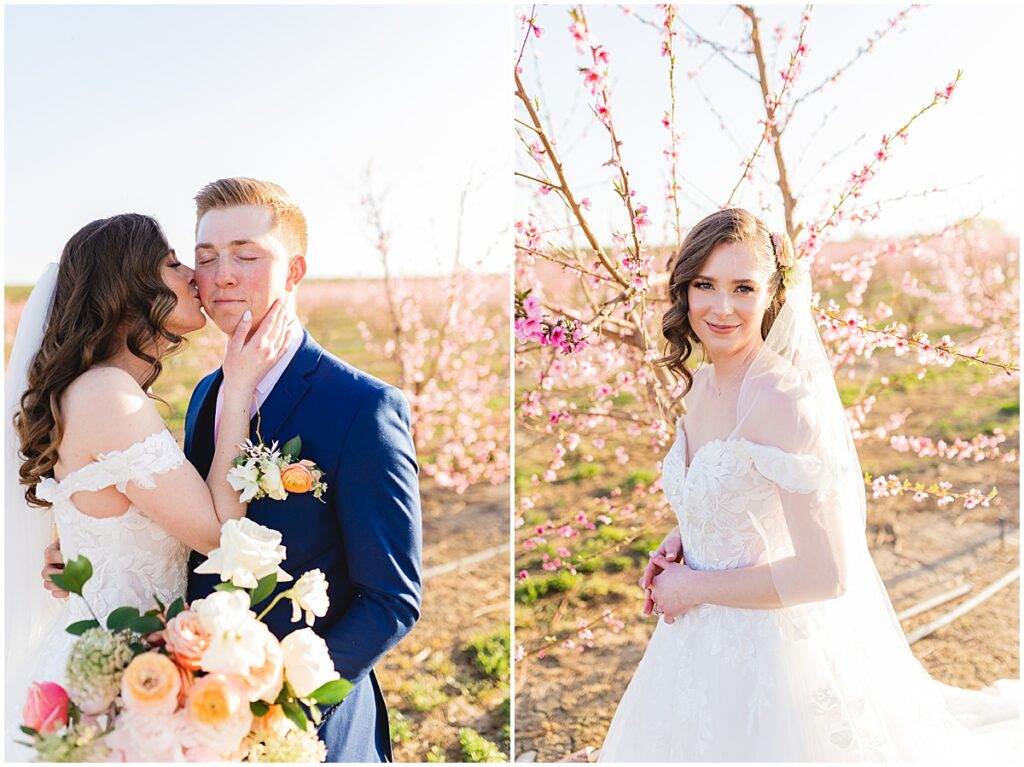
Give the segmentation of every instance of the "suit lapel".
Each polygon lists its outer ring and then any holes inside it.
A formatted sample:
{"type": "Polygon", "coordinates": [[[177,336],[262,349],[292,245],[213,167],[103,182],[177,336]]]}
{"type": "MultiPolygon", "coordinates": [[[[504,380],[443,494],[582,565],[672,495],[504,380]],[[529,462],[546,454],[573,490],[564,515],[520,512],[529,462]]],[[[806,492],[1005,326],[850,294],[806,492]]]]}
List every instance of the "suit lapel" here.
{"type": "Polygon", "coordinates": [[[322,350],[309,334],[304,330],[302,344],[269,395],[259,410],[259,416],[251,421],[250,436],[254,442],[259,438],[268,445],[276,439],[282,443],[296,434],[279,434],[283,425],[310,388],[307,378],[316,368],[322,354],[322,350]],[[257,436],[257,423],[260,428],[257,436]]]}

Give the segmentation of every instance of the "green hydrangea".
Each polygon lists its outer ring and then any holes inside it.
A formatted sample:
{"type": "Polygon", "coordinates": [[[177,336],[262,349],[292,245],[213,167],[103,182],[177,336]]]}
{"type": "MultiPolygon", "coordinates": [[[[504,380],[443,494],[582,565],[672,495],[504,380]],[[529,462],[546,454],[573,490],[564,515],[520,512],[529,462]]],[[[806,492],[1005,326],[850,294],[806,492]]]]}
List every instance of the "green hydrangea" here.
{"type": "Polygon", "coordinates": [[[129,645],[131,635],[127,632],[113,632],[100,628],[93,628],[84,632],[75,643],[70,654],[67,669],[67,688],[71,697],[85,713],[100,713],[112,704],[119,693],[123,671],[135,655],[129,645]]]}
{"type": "Polygon", "coordinates": [[[290,728],[283,737],[271,737],[263,741],[255,743],[249,750],[247,761],[252,762],[266,762],[321,763],[326,761],[327,755],[327,749],[314,730],[303,732],[295,728],[290,728]]]}
{"type": "Polygon", "coordinates": [[[57,734],[42,735],[36,738],[35,747],[38,755],[35,761],[42,762],[59,762],[66,763],[105,762],[110,750],[101,739],[99,728],[95,725],[78,724],[69,726],[57,734]]]}

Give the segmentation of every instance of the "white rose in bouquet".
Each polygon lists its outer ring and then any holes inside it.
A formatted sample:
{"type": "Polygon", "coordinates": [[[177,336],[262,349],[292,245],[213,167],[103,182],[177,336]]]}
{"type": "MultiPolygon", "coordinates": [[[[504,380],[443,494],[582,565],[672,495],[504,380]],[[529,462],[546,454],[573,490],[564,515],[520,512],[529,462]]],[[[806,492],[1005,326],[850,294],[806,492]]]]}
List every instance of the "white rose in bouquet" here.
{"type": "Polygon", "coordinates": [[[261,578],[276,572],[279,582],[293,580],[291,576],[279,567],[286,554],[286,548],[281,545],[282,533],[258,524],[247,518],[225,522],[221,530],[220,547],[210,552],[208,559],[193,571],[199,574],[219,574],[222,581],[230,581],[238,588],[255,588],[261,578]]]}
{"type": "Polygon", "coordinates": [[[325,641],[310,628],[305,628],[291,633],[282,640],[281,645],[284,655],[285,677],[299,698],[305,697],[326,683],[340,678],[340,674],[335,669],[325,641]]]}
{"type": "Polygon", "coordinates": [[[255,615],[249,608],[249,594],[243,591],[218,591],[205,598],[193,601],[190,610],[196,614],[202,626],[209,635],[209,645],[201,655],[200,666],[203,671],[246,676],[252,668],[259,668],[266,663],[266,647],[270,633],[266,625],[256,619],[255,615]]]}
{"type": "Polygon", "coordinates": [[[314,617],[324,617],[327,613],[329,607],[328,586],[327,580],[320,569],[305,572],[291,589],[293,608],[292,622],[297,622],[300,618],[303,611],[305,611],[305,619],[308,626],[312,626],[314,622],[314,617]]]}

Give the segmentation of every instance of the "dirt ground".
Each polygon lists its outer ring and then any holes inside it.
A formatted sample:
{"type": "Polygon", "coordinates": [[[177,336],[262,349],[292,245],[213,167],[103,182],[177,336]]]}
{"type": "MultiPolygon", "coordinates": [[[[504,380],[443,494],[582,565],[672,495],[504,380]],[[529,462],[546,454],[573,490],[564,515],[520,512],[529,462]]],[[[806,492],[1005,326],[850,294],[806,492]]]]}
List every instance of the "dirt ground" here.
{"type": "MultiPolygon", "coordinates": [[[[582,654],[562,652],[539,659],[531,657],[516,667],[516,758],[532,761],[561,761],[573,756],[582,761],[588,749],[599,748],[622,692],[629,681],[656,623],[651,619],[627,621],[627,628],[618,635],[606,634],[598,645],[582,654]]],[[[997,513],[993,511],[958,526],[948,513],[922,510],[902,517],[900,524],[901,550],[896,555],[891,541],[871,550],[897,612],[964,583],[971,584],[975,593],[1019,565],[1019,530],[1014,523],[1008,524],[1005,537],[1001,537],[997,513]]],[[[950,625],[912,645],[914,653],[932,675],[945,683],[978,689],[998,679],[1020,676],[1019,631],[1020,600],[1019,583],[1014,583],[950,625]]],[[[971,593],[903,622],[906,632],[928,623],[969,598],[971,593]]],[[[621,610],[624,614],[633,609],[640,613],[639,599],[633,608],[627,604],[621,610]]]]}
{"type": "Polygon", "coordinates": [[[472,728],[508,755],[508,706],[502,703],[509,697],[508,684],[481,673],[463,647],[472,636],[499,634],[510,623],[509,566],[509,486],[505,484],[472,486],[463,496],[436,488],[425,490],[422,499],[424,531],[423,563],[426,577],[421,618],[410,634],[376,667],[392,717],[394,759],[399,762],[424,762],[434,749],[432,760],[467,761],[459,744],[459,728],[472,728]],[[488,558],[434,575],[433,569],[504,545],[504,550],[488,558]]]}

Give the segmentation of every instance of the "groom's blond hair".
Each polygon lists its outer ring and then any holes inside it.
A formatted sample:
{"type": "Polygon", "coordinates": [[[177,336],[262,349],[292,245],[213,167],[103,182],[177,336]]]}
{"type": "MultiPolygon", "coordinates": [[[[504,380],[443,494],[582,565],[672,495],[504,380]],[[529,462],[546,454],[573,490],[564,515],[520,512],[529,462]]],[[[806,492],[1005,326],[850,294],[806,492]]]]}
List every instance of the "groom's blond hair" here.
{"type": "Polygon", "coordinates": [[[280,186],[272,182],[243,177],[233,177],[210,182],[196,194],[196,232],[202,218],[208,211],[245,205],[265,205],[271,209],[274,223],[282,240],[292,255],[305,255],[307,246],[307,226],[304,214],[286,191],[280,186]]]}

